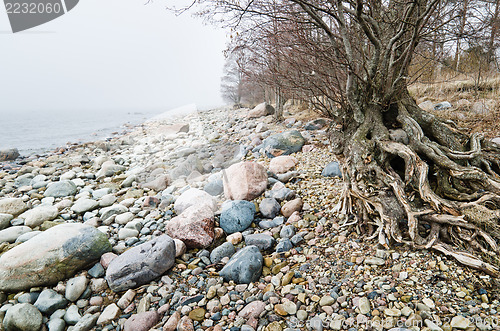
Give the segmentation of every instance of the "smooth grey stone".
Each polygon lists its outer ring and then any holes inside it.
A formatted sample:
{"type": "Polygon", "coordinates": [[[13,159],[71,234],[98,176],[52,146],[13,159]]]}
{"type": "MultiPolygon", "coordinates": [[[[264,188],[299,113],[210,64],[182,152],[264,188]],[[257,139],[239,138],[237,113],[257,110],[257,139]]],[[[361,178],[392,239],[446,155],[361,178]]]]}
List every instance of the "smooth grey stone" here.
{"type": "Polygon", "coordinates": [[[262,229],[267,229],[276,227],[284,223],[284,217],[280,216],[277,217],[275,217],[272,221],[266,220],[259,222],[259,227],[264,228],[262,229]]]}
{"type": "Polygon", "coordinates": [[[278,244],[276,247],[276,252],[279,253],[286,252],[292,249],[294,247],[289,239],[282,239],[278,244]]]}
{"type": "Polygon", "coordinates": [[[233,244],[229,242],[224,243],[213,250],[210,255],[210,262],[214,264],[219,262],[225,257],[230,257],[235,253],[235,249],[233,244]]]}
{"type": "Polygon", "coordinates": [[[42,325],[42,315],[38,309],[34,306],[30,304],[26,303],[20,303],[22,304],[17,304],[9,308],[6,313],[3,321],[3,325],[7,331],[13,331],[17,330],[28,331],[39,331],[42,325]]]}
{"type": "Polygon", "coordinates": [[[30,186],[32,180],[35,176],[33,174],[29,173],[28,174],[24,174],[20,176],[17,177],[14,181],[14,186],[17,188],[24,186],[30,186]]]}
{"type": "Polygon", "coordinates": [[[280,237],[283,238],[289,239],[295,235],[296,234],[296,230],[295,226],[291,225],[286,225],[281,229],[280,233],[280,237]]]}
{"type": "Polygon", "coordinates": [[[86,198],[82,198],[77,200],[71,208],[71,210],[78,214],[82,214],[86,212],[90,211],[98,207],[99,203],[97,201],[90,199],[86,198]]]}
{"type": "Polygon", "coordinates": [[[81,316],[76,305],[71,305],[66,311],[65,315],[64,316],[64,320],[67,324],[74,325],[81,319],[81,316]]]}
{"type": "Polygon", "coordinates": [[[106,235],[93,227],[79,223],[56,225],[8,251],[0,256],[0,290],[8,291],[25,290],[33,287],[50,285],[73,276],[78,271],[99,259],[101,255],[111,251],[111,246],[106,235]]]}
{"type": "Polygon", "coordinates": [[[219,273],[226,281],[233,280],[235,283],[240,284],[244,283],[248,284],[259,279],[262,272],[263,257],[257,246],[247,246],[240,250],[235,254],[232,257],[219,273]]]}
{"type": "Polygon", "coordinates": [[[266,191],[265,196],[267,198],[272,198],[277,200],[278,201],[290,200],[296,197],[296,193],[295,191],[285,187],[281,189],[277,190],[266,191]]]}
{"type": "Polygon", "coordinates": [[[402,129],[396,129],[394,130],[389,130],[389,136],[391,140],[404,144],[409,144],[409,138],[407,133],[402,129]]]}
{"type": "Polygon", "coordinates": [[[222,179],[218,179],[208,182],[204,187],[204,191],[208,193],[213,196],[217,196],[223,193],[224,188],[223,187],[223,183],[222,179]]]}
{"type": "Polygon", "coordinates": [[[47,325],[48,329],[48,331],[64,331],[66,326],[66,324],[64,320],[59,318],[55,318],[48,321],[47,325]]]}
{"type": "Polygon", "coordinates": [[[323,128],[327,125],[327,121],[325,119],[321,118],[307,122],[303,129],[310,131],[319,130],[323,128]]]}
{"type": "Polygon", "coordinates": [[[75,195],[77,191],[77,186],[71,181],[67,180],[63,180],[63,181],[56,182],[52,184],[45,190],[44,195],[44,196],[57,198],[71,196],[71,195],[75,195]]]}
{"type": "Polygon", "coordinates": [[[92,197],[97,200],[112,192],[111,188],[102,188],[100,189],[94,190],[92,193],[92,197]]]}
{"type": "Polygon", "coordinates": [[[294,246],[296,246],[300,244],[300,243],[304,241],[304,239],[302,235],[300,234],[295,234],[290,240],[294,246]]]}
{"type": "Polygon", "coordinates": [[[250,226],[253,221],[256,210],[253,202],[242,200],[236,200],[232,201],[228,201],[222,205],[222,211],[220,217],[220,226],[227,234],[231,234],[237,232],[241,232],[245,230],[250,226]]]}
{"type": "Polygon", "coordinates": [[[41,292],[38,298],[34,304],[35,307],[43,313],[48,314],[52,314],[55,310],[66,307],[67,300],[61,295],[51,289],[46,289],[41,292]]]}
{"type": "Polygon", "coordinates": [[[271,219],[277,216],[279,213],[281,209],[281,205],[275,199],[271,198],[264,198],[259,205],[259,210],[263,217],[271,219]]]}
{"type": "MultiPolygon", "coordinates": [[[[0,231],[0,243],[6,242],[10,243],[14,243],[17,239],[20,236],[24,234],[32,231],[30,227],[24,226],[12,226],[0,231]]],[[[0,268],[1,270],[1,265],[0,268]]]]}
{"type": "Polygon", "coordinates": [[[87,286],[88,281],[86,277],[84,276],[77,276],[79,277],[75,277],[68,280],[66,285],[65,294],[66,299],[72,302],[74,302],[79,299],[85,290],[87,286]]]}
{"type": "Polygon", "coordinates": [[[89,331],[95,326],[100,314],[101,313],[96,313],[94,314],[85,314],[80,320],[71,330],[72,331],[89,331]]]}
{"type": "Polygon", "coordinates": [[[176,252],[174,240],[167,235],[163,235],[150,241],[132,248],[126,251],[111,262],[106,272],[106,279],[110,288],[116,292],[120,292],[143,285],[160,276],[170,269],[174,265],[176,252]]]}
{"type": "Polygon", "coordinates": [[[246,246],[247,245],[252,245],[256,246],[261,250],[268,250],[272,248],[276,243],[275,239],[272,236],[264,234],[249,234],[251,235],[246,235],[244,238],[246,246]]]}
{"type": "Polygon", "coordinates": [[[128,208],[120,204],[116,204],[111,206],[103,208],[99,211],[100,216],[102,220],[107,220],[110,216],[124,213],[128,211],[128,208]]]}
{"type": "Polygon", "coordinates": [[[30,293],[25,293],[18,297],[18,299],[17,299],[19,303],[25,303],[34,304],[38,298],[40,294],[39,292],[32,292],[30,293]]]}
{"type": "Polygon", "coordinates": [[[101,264],[98,261],[92,268],[88,270],[88,273],[91,277],[96,278],[100,278],[104,276],[105,275],[105,271],[101,264]]]}
{"type": "Polygon", "coordinates": [[[323,170],[321,174],[322,176],[327,177],[337,177],[342,178],[342,173],[340,169],[339,164],[337,161],[332,161],[334,162],[329,163],[323,170]]]}
{"type": "Polygon", "coordinates": [[[30,231],[32,232],[28,232],[21,235],[16,239],[15,243],[21,243],[25,242],[38,235],[42,233],[42,231],[30,231]]]}

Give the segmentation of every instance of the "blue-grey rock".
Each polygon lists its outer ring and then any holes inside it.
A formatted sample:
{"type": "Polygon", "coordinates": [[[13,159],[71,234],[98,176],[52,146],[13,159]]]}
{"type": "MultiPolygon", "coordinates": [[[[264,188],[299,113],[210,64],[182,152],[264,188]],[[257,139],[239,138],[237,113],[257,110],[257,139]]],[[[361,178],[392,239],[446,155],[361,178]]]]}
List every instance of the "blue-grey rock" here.
{"type": "Polygon", "coordinates": [[[276,227],[284,223],[284,218],[283,216],[280,216],[276,217],[272,220],[264,220],[260,222],[259,223],[259,227],[264,228],[262,229],[267,229],[276,227]]]}
{"type": "Polygon", "coordinates": [[[273,135],[267,138],[263,142],[263,147],[268,157],[273,157],[281,155],[288,155],[300,151],[305,143],[305,139],[298,130],[292,130],[273,135]]]}
{"type": "Polygon", "coordinates": [[[204,191],[208,193],[213,196],[217,196],[223,193],[224,190],[223,183],[222,179],[215,179],[217,180],[209,181],[204,187],[204,191]]]}
{"type": "Polygon", "coordinates": [[[250,283],[258,280],[262,272],[263,257],[257,246],[247,246],[232,256],[232,257],[223,269],[218,273],[227,281],[233,280],[236,284],[250,283]]]}
{"type": "Polygon", "coordinates": [[[105,234],[93,227],[79,223],[63,224],[50,228],[27,241],[11,249],[0,256],[0,290],[9,291],[23,290],[38,286],[52,285],[61,280],[71,277],[78,271],[99,259],[105,252],[110,252],[112,247],[105,234]]]}
{"type": "Polygon", "coordinates": [[[119,204],[116,204],[111,206],[103,208],[99,211],[100,216],[102,220],[105,220],[110,217],[114,215],[116,215],[124,213],[128,211],[128,208],[123,205],[119,204]]]}
{"type": "Polygon", "coordinates": [[[163,235],[152,240],[132,248],[126,251],[115,259],[110,263],[106,272],[106,279],[110,288],[116,292],[120,292],[143,285],[160,276],[170,269],[174,265],[176,252],[174,240],[169,235],[163,235]]]}
{"type": "Polygon", "coordinates": [[[35,307],[43,313],[47,314],[51,314],[58,309],[66,307],[67,300],[60,294],[51,289],[46,289],[41,292],[38,298],[34,304],[35,307]]]}
{"type": "Polygon", "coordinates": [[[34,306],[30,304],[26,303],[20,303],[22,304],[17,304],[9,308],[6,313],[3,321],[3,325],[6,331],[12,331],[21,330],[24,331],[38,331],[41,329],[43,317],[39,310],[34,306]]]}
{"type": "Polygon", "coordinates": [[[71,195],[75,195],[77,191],[77,187],[72,181],[66,180],[61,180],[63,181],[56,182],[52,184],[45,190],[44,195],[44,196],[49,197],[55,197],[55,198],[71,196],[71,195]]]}
{"type": "Polygon", "coordinates": [[[72,331],[89,331],[95,326],[98,319],[100,315],[100,313],[97,313],[93,314],[85,314],[75,326],[73,326],[72,331]]]}
{"type": "Polygon", "coordinates": [[[236,200],[234,201],[229,201],[223,204],[221,213],[220,218],[220,226],[227,234],[231,234],[237,232],[241,232],[248,228],[253,221],[256,210],[253,202],[242,200],[236,200]]]}
{"type": "Polygon", "coordinates": [[[59,318],[53,318],[55,319],[50,319],[47,323],[48,331],[64,331],[66,327],[66,324],[64,320],[59,318]]]}
{"type": "Polygon", "coordinates": [[[20,303],[25,303],[34,304],[38,298],[40,294],[39,292],[32,292],[28,293],[25,293],[18,297],[17,300],[20,303]]]}
{"type": "Polygon", "coordinates": [[[96,278],[100,278],[104,276],[105,275],[105,271],[101,264],[98,262],[90,269],[89,269],[88,273],[91,277],[96,278]]]}
{"type": "Polygon", "coordinates": [[[279,253],[286,252],[292,249],[294,247],[289,239],[282,239],[278,244],[276,247],[276,252],[279,253]]]}
{"type": "Polygon", "coordinates": [[[210,255],[210,259],[211,263],[217,263],[221,261],[224,257],[230,257],[235,253],[235,249],[233,244],[229,242],[224,243],[213,250],[210,255]]]}
{"type": "Polygon", "coordinates": [[[16,239],[15,243],[22,243],[27,241],[39,234],[43,232],[41,231],[30,231],[32,232],[28,232],[21,235],[16,239]]]}
{"type": "Polygon", "coordinates": [[[289,239],[293,237],[296,233],[296,229],[295,226],[291,225],[286,225],[281,229],[280,233],[280,237],[283,238],[289,239]]]}
{"type": "Polygon", "coordinates": [[[300,244],[300,243],[304,241],[304,239],[302,235],[300,234],[295,234],[290,240],[294,246],[296,246],[300,244]]]}
{"type": "Polygon", "coordinates": [[[17,188],[24,186],[28,186],[30,185],[32,180],[35,176],[31,173],[27,173],[17,177],[14,181],[14,186],[17,188]]]}
{"type": "Polygon", "coordinates": [[[330,163],[323,169],[323,170],[321,174],[322,176],[327,177],[338,177],[342,178],[342,173],[340,169],[339,164],[339,163],[335,161],[330,163]]]}
{"type": "Polygon", "coordinates": [[[271,198],[264,198],[259,205],[259,210],[263,217],[271,219],[277,216],[281,210],[281,206],[275,199],[271,198]]]}
{"type": "Polygon", "coordinates": [[[244,236],[245,244],[248,246],[252,245],[256,246],[261,250],[268,250],[273,248],[276,242],[274,238],[272,236],[264,234],[252,234],[244,236]]]}
{"type": "Polygon", "coordinates": [[[73,304],[67,309],[65,314],[64,316],[64,320],[67,324],[71,325],[75,325],[81,318],[81,316],[80,314],[77,306],[73,304]]]}
{"type": "Polygon", "coordinates": [[[266,191],[265,196],[267,198],[272,198],[277,200],[278,201],[290,200],[296,197],[296,193],[295,191],[285,187],[285,188],[280,189],[278,190],[274,190],[266,191]]]}

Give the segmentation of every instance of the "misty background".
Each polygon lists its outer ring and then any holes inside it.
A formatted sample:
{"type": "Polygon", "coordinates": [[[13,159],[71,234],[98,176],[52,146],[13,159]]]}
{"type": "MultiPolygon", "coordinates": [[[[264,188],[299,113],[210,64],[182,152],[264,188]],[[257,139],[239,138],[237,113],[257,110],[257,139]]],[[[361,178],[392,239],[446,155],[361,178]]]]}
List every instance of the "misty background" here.
{"type": "Polygon", "coordinates": [[[16,147],[21,144],[32,144],[42,138],[36,137],[29,143],[23,140],[35,130],[43,136],[40,125],[50,126],[51,130],[69,130],[63,126],[71,121],[80,121],[79,128],[83,123],[100,131],[104,125],[114,127],[120,122],[133,122],[187,104],[195,103],[200,110],[221,105],[220,88],[226,36],[224,31],[203,23],[202,19],[193,17],[189,12],[177,17],[166,9],[167,5],[173,5],[172,1],[156,0],[146,4],[147,0],[81,0],[75,8],[66,14],[50,22],[26,31],[12,34],[4,4],[0,7],[0,42],[2,49],[0,56],[0,148],[16,147]],[[96,118],[100,119],[100,126],[91,121],[96,118]]]}

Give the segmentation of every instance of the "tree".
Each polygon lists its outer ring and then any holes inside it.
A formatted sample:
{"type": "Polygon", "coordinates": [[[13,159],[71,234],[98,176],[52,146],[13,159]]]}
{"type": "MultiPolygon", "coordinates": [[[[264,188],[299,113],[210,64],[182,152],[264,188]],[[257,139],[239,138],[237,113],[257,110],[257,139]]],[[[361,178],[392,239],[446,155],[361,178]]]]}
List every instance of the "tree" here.
{"type": "Polygon", "coordinates": [[[315,73],[315,62],[331,66],[320,70],[332,76],[317,89],[329,89],[332,93],[317,95],[341,106],[331,111],[342,130],[335,133],[336,140],[346,142],[334,148],[344,156],[343,171],[345,186],[339,207],[369,237],[377,238],[384,247],[395,241],[420,249],[433,249],[455,258],[461,263],[498,276],[500,228],[499,220],[500,194],[500,147],[478,134],[468,135],[456,128],[452,122],[441,119],[419,108],[408,92],[409,68],[418,45],[423,39],[431,39],[442,20],[457,3],[438,0],[389,1],[375,0],[244,0],[199,0],[198,4],[210,9],[211,17],[235,28],[244,22],[245,28],[253,31],[269,27],[278,22],[285,31],[277,44],[281,46],[273,51],[289,56],[288,63],[302,63],[302,74],[315,73]],[[301,52],[312,46],[318,53],[302,56],[301,52]],[[297,42],[296,47],[283,47],[287,42],[297,42]],[[298,49],[299,57],[292,55],[298,49]],[[301,40],[298,36],[310,36],[301,40]],[[436,10],[439,4],[441,13],[436,10]]]}

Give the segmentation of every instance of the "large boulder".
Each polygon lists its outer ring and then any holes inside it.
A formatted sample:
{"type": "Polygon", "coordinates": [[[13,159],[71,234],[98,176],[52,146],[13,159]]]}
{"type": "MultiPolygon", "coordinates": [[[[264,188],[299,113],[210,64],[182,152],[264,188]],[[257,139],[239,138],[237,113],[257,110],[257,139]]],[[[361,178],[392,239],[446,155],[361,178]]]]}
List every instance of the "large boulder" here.
{"type": "Polygon", "coordinates": [[[214,211],[217,209],[217,201],[213,196],[206,192],[195,188],[191,188],[186,191],[179,196],[176,200],[174,205],[175,213],[180,214],[188,208],[192,206],[195,206],[208,208],[214,211]]]}
{"type": "Polygon", "coordinates": [[[19,217],[25,220],[24,224],[29,227],[33,228],[40,225],[46,221],[50,221],[54,219],[58,216],[59,211],[57,207],[50,205],[42,205],[35,208],[29,210],[20,215],[19,217]]]}
{"type": "Polygon", "coordinates": [[[288,155],[300,151],[305,143],[305,139],[298,130],[292,130],[273,135],[267,138],[263,142],[263,147],[268,157],[274,157],[282,155],[288,155]]]}
{"type": "Polygon", "coordinates": [[[33,287],[51,285],[72,276],[79,270],[98,260],[102,254],[111,251],[111,246],[105,234],[93,227],[78,223],[58,225],[45,231],[8,251],[0,256],[0,290],[7,291],[25,290],[33,287]]]}
{"type": "Polygon", "coordinates": [[[238,200],[234,201],[229,201],[222,205],[222,211],[220,217],[220,226],[227,234],[231,234],[237,232],[241,232],[245,230],[250,226],[253,221],[256,210],[255,203],[244,200],[238,200]]]}
{"type": "Polygon", "coordinates": [[[223,172],[224,192],[226,198],[233,200],[252,200],[262,194],[267,187],[268,182],[266,169],[260,164],[253,162],[241,162],[231,166],[223,172]]]}
{"type": "Polygon", "coordinates": [[[215,229],[214,212],[210,209],[203,206],[191,206],[178,216],[175,217],[166,223],[165,229],[168,235],[185,243],[187,247],[194,248],[204,248],[211,245],[215,238],[215,229]]]}
{"type": "Polygon", "coordinates": [[[20,156],[19,152],[17,148],[14,148],[10,149],[0,150],[0,161],[9,161],[14,160],[20,156]]]}
{"type": "Polygon", "coordinates": [[[0,199],[0,213],[9,214],[15,216],[16,216],[22,213],[26,210],[28,209],[28,207],[25,202],[21,199],[19,198],[3,198],[5,199],[0,199]]]}
{"type": "Polygon", "coordinates": [[[119,292],[145,284],[160,276],[167,271],[174,265],[176,252],[174,240],[169,235],[163,235],[152,240],[132,248],[126,251],[122,254],[111,261],[106,272],[106,279],[110,288],[115,292],[119,292]]]}
{"type": "Polygon", "coordinates": [[[263,257],[257,246],[247,246],[232,256],[232,257],[219,273],[219,275],[223,277],[225,281],[233,280],[236,284],[250,283],[258,280],[262,272],[263,257]]]}
{"type": "Polygon", "coordinates": [[[275,111],[274,107],[264,102],[265,103],[258,104],[256,107],[249,111],[248,115],[247,113],[247,118],[251,119],[252,118],[256,118],[265,116],[272,115],[276,112],[275,111]]]}
{"type": "Polygon", "coordinates": [[[270,161],[269,168],[270,171],[276,174],[283,174],[294,168],[298,162],[296,158],[292,156],[289,156],[283,155],[274,158],[270,161]]]}
{"type": "Polygon", "coordinates": [[[68,180],[61,180],[63,181],[56,182],[52,184],[48,187],[44,193],[45,197],[53,197],[57,198],[69,196],[76,194],[77,190],[77,187],[72,181],[68,180]]]}

